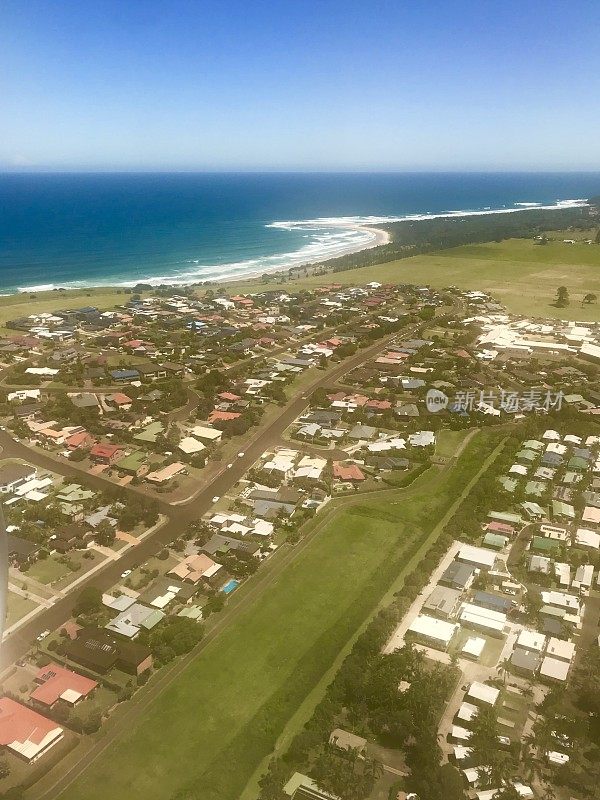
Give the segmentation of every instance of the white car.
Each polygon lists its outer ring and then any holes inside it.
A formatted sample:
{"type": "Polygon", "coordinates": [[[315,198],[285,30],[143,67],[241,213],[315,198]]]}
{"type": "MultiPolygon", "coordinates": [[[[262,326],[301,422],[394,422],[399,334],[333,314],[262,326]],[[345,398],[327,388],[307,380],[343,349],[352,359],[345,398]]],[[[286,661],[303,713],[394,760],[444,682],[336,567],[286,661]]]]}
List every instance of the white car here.
{"type": "Polygon", "coordinates": [[[41,641],[45,639],[50,633],[50,631],[48,630],[46,630],[42,632],[36,637],[37,639],[37,641],[41,641]]]}
{"type": "Polygon", "coordinates": [[[132,570],[131,569],[127,569],[129,570],[125,570],[121,575],[121,578],[127,578],[132,572],[132,570]]]}
{"type": "Polygon", "coordinates": [[[212,499],[212,503],[216,503],[220,500],[220,496],[214,496],[212,499]]]}
{"type": "Polygon", "coordinates": [[[245,455],[245,453],[243,452],[239,452],[237,455],[238,458],[243,458],[245,455]]]}
{"type": "Polygon", "coordinates": [[[231,469],[233,467],[233,463],[229,463],[228,465],[227,463],[227,469],[231,469]]]}

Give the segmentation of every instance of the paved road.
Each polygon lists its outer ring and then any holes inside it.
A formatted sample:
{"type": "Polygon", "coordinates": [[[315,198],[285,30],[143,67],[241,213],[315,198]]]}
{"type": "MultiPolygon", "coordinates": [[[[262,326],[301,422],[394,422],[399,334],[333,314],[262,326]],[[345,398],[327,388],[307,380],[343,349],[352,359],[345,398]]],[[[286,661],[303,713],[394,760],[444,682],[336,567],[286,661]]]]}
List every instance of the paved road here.
{"type": "MultiPolygon", "coordinates": [[[[294,398],[284,406],[276,420],[258,429],[250,441],[239,445],[244,449],[244,457],[235,460],[231,469],[224,468],[189,501],[176,506],[159,499],[160,512],[168,518],[165,524],[116,561],[107,563],[105,567],[80,584],[79,590],[90,584],[104,592],[118,582],[122,572],[147,560],[165,545],[183,533],[190,521],[199,519],[211,508],[213,496],[222,496],[230,490],[264,451],[278,444],[285,429],[302,413],[309,403],[310,394],[317,388],[328,385],[346,372],[376,355],[395,336],[411,335],[412,329],[408,328],[399,334],[386,337],[321,374],[305,389],[303,394],[294,398]]],[[[8,637],[3,644],[0,659],[0,671],[30,650],[31,644],[42,631],[55,629],[72,615],[73,596],[58,601],[49,609],[43,611],[8,637]]],[[[38,451],[16,442],[5,432],[0,432],[0,446],[4,447],[4,456],[22,458],[38,466],[81,481],[96,489],[106,489],[109,482],[99,476],[92,476],[68,462],[62,463],[38,451]]]]}

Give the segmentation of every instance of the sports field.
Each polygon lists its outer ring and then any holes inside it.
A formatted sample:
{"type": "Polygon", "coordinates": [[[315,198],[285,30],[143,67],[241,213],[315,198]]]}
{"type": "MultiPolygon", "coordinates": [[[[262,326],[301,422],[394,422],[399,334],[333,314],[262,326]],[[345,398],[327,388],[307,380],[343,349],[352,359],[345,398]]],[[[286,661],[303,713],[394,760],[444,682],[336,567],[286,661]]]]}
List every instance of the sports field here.
{"type": "MultiPolygon", "coordinates": [[[[360,285],[374,280],[382,282],[428,284],[438,287],[455,286],[488,291],[507,306],[509,311],[520,314],[586,321],[600,321],[600,245],[589,245],[582,242],[567,244],[561,239],[574,235],[565,232],[543,247],[528,239],[514,239],[477,245],[469,245],[373,266],[339,272],[322,277],[309,277],[286,283],[285,288],[318,286],[331,282],[360,285]],[[553,305],[557,287],[565,284],[570,294],[570,305],[559,309],[553,305]],[[596,303],[582,305],[582,299],[586,293],[595,293],[599,298],[596,303]]],[[[260,291],[264,284],[254,283],[250,289],[242,284],[236,285],[239,290],[260,291]]]]}
{"type": "Polygon", "coordinates": [[[304,544],[295,560],[286,566],[262,595],[245,605],[242,613],[211,642],[167,690],[158,697],[147,713],[130,726],[128,735],[118,737],[62,796],[66,800],[166,800],[236,800],[265,757],[272,751],[280,733],[375,608],[406,567],[411,545],[439,535],[435,526],[485,460],[489,450],[486,433],[481,433],[467,446],[455,469],[432,468],[421,476],[411,488],[384,493],[354,498],[317,521],[314,536],[304,544]]]}

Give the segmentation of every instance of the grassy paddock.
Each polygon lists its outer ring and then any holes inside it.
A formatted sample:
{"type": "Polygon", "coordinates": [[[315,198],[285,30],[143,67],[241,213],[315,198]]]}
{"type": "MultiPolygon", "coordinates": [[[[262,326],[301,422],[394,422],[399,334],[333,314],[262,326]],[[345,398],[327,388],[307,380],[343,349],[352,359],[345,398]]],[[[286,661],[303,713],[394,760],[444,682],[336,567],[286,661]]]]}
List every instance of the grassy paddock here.
{"type": "MultiPolygon", "coordinates": [[[[392,262],[330,274],[324,277],[310,276],[285,282],[286,289],[309,288],[332,282],[344,284],[363,284],[373,280],[388,282],[424,283],[440,287],[455,284],[462,288],[475,288],[490,291],[516,313],[586,321],[600,321],[600,303],[581,307],[581,299],[588,291],[600,295],[600,246],[578,241],[573,245],[565,244],[563,238],[581,238],[573,232],[554,231],[549,233],[551,239],[547,246],[538,246],[528,239],[511,239],[500,242],[464,246],[392,262]],[[552,305],[557,286],[565,284],[571,295],[571,305],[564,309],[557,309],[552,305]]],[[[31,299],[29,292],[0,298],[0,334],[7,334],[3,327],[6,321],[17,316],[61,309],[70,309],[85,305],[94,305],[104,310],[125,303],[129,296],[121,288],[101,287],[75,290],[39,292],[31,299]]],[[[220,289],[231,292],[257,292],[279,285],[276,279],[266,285],[260,280],[250,280],[221,284],[220,289]]]]}
{"type": "MultiPolygon", "coordinates": [[[[330,274],[324,277],[308,277],[284,283],[287,291],[296,288],[308,288],[331,282],[343,284],[363,284],[375,279],[382,282],[428,284],[438,287],[451,285],[489,291],[515,313],[587,321],[600,321],[600,303],[581,306],[582,297],[589,292],[600,295],[600,246],[581,243],[569,245],[559,238],[542,247],[527,239],[511,239],[500,242],[464,246],[387,263],[330,274]],[[558,285],[566,285],[571,296],[571,304],[566,308],[558,309],[553,304],[558,285]]],[[[259,282],[236,283],[236,290],[259,291],[266,286],[259,282]]]]}
{"type": "Polygon", "coordinates": [[[285,568],[263,596],[252,602],[190,665],[174,684],[158,697],[147,715],[135,725],[131,733],[112,744],[62,796],[66,800],[99,800],[109,795],[113,800],[158,800],[166,797],[190,800],[232,800],[239,798],[247,782],[273,748],[281,732],[300,707],[406,567],[409,549],[427,538],[471,476],[477,473],[489,448],[486,434],[479,434],[464,451],[458,470],[430,468],[408,489],[387,492],[385,508],[380,493],[358,497],[314,522],[318,532],[296,559],[285,568]]]}
{"type": "MultiPolygon", "coordinates": [[[[127,302],[131,295],[125,293],[122,289],[101,287],[85,289],[71,289],[63,291],[50,291],[31,293],[26,292],[0,297],[0,326],[4,326],[7,321],[17,317],[54,311],[59,309],[68,310],[91,305],[106,311],[127,302]]],[[[7,334],[7,329],[0,329],[2,333],[7,334]]]]}

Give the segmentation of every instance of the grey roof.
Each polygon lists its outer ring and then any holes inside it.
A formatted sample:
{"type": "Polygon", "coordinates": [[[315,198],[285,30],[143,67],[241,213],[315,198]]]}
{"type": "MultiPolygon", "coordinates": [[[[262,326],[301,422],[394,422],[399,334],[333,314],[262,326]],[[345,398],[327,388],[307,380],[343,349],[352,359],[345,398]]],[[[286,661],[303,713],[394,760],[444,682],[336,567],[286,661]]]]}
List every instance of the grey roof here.
{"type": "Polygon", "coordinates": [[[474,567],[454,560],[448,567],[440,578],[440,582],[450,583],[452,585],[464,588],[468,583],[474,572],[474,567]]]}
{"type": "Polygon", "coordinates": [[[540,662],[540,658],[538,654],[532,651],[527,651],[521,648],[516,648],[511,656],[510,663],[517,668],[530,672],[535,672],[539,666],[540,662]]]}

